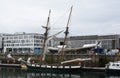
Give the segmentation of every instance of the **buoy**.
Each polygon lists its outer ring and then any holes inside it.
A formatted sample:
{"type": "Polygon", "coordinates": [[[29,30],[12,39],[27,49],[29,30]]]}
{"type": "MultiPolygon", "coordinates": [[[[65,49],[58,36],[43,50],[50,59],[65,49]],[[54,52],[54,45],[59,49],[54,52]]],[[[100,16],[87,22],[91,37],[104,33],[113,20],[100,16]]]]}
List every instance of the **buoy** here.
{"type": "Polygon", "coordinates": [[[21,65],[21,69],[23,70],[27,70],[27,66],[25,65],[21,65]]]}

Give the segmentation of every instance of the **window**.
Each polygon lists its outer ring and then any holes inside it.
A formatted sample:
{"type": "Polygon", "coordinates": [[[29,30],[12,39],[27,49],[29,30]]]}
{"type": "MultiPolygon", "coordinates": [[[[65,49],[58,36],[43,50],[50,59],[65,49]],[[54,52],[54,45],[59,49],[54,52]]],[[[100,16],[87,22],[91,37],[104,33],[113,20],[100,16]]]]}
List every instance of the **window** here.
{"type": "Polygon", "coordinates": [[[25,43],[25,40],[21,40],[21,43],[25,43]]]}
{"type": "Polygon", "coordinates": [[[119,64],[115,64],[118,66],[119,66],[119,64]]]}
{"type": "Polygon", "coordinates": [[[30,38],[34,38],[34,36],[32,35],[30,36],[28,37],[30,38]]]}
{"type": "Polygon", "coordinates": [[[27,39],[29,37],[26,35],[25,34],[24,39],[27,39]]]}
{"type": "Polygon", "coordinates": [[[115,66],[115,64],[111,65],[114,66],[115,66]]]}
{"type": "Polygon", "coordinates": [[[21,35],[20,34],[19,39],[23,39],[23,36],[21,35]]]}
{"type": "Polygon", "coordinates": [[[17,39],[19,37],[15,36],[14,39],[17,39]]]}

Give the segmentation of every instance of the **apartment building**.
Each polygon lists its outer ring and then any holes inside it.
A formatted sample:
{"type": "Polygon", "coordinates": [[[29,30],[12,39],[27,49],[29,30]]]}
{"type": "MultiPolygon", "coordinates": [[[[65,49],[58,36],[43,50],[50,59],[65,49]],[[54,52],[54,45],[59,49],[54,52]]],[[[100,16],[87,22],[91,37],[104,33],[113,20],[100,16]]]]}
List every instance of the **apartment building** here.
{"type": "Polygon", "coordinates": [[[40,53],[42,48],[43,42],[43,37],[45,37],[41,34],[35,33],[28,33],[22,32],[22,33],[8,34],[4,34],[3,37],[4,38],[3,42],[4,52],[8,52],[21,53],[40,53]]]}
{"type": "Polygon", "coordinates": [[[2,44],[3,39],[1,35],[0,36],[0,53],[2,53],[3,49],[3,42],[2,44]]]}

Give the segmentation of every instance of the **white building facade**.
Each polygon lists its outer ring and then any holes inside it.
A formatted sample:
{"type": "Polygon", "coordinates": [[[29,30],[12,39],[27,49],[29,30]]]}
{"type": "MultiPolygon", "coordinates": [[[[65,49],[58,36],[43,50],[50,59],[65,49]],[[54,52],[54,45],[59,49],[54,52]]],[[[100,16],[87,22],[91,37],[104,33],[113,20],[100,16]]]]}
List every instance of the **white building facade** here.
{"type": "Polygon", "coordinates": [[[2,53],[3,49],[3,39],[1,35],[0,36],[0,53],[2,53]]]}
{"type": "Polygon", "coordinates": [[[23,33],[25,32],[21,33],[10,34],[6,34],[2,37],[4,38],[3,44],[4,48],[4,52],[8,52],[21,53],[40,53],[42,49],[43,41],[43,36],[44,38],[43,34],[33,33],[23,33]]]}

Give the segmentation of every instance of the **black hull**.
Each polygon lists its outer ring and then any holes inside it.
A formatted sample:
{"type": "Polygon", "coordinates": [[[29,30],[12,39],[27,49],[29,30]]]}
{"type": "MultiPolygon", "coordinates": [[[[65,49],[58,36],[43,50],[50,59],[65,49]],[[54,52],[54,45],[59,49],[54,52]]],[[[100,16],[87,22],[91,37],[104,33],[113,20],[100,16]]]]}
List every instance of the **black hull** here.
{"type": "Polygon", "coordinates": [[[81,67],[81,71],[86,72],[105,72],[105,68],[103,67],[81,67]]]}
{"type": "Polygon", "coordinates": [[[120,75],[120,70],[110,69],[106,69],[105,72],[106,70],[106,74],[110,75],[113,74],[120,75]]]}
{"type": "Polygon", "coordinates": [[[28,69],[26,70],[29,72],[34,72],[47,73],[63,73],[76,74],[80,74],[81,71],[80,68],[54,68],[50,67],[52,68],[42,67],[36,67],[28,65],[27,66],[28,69]]]}

